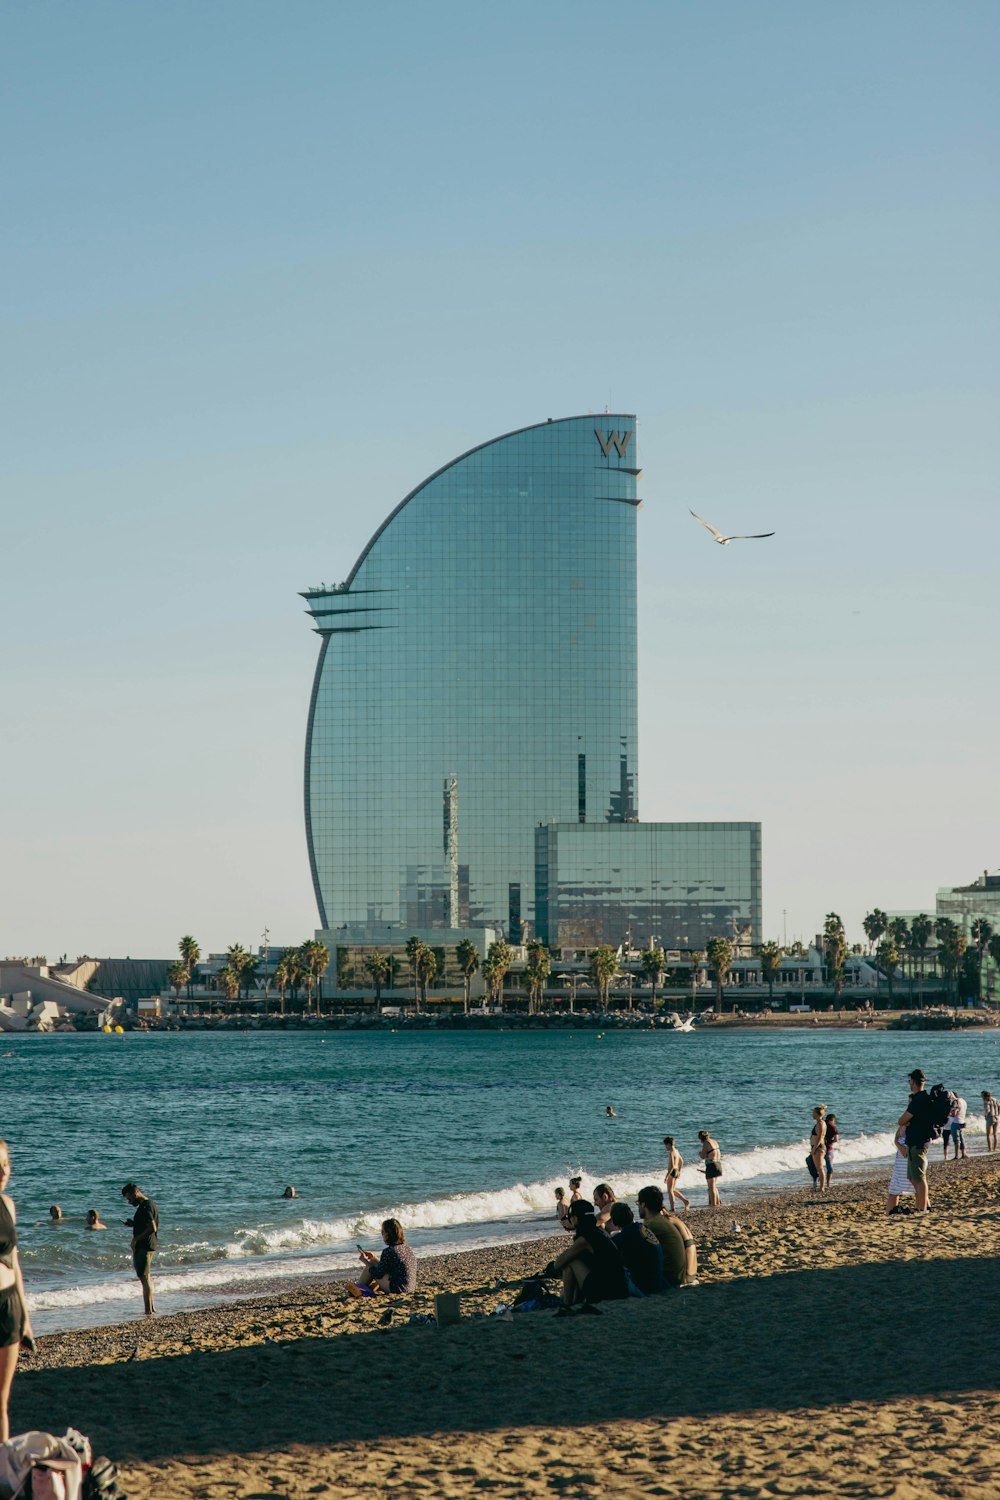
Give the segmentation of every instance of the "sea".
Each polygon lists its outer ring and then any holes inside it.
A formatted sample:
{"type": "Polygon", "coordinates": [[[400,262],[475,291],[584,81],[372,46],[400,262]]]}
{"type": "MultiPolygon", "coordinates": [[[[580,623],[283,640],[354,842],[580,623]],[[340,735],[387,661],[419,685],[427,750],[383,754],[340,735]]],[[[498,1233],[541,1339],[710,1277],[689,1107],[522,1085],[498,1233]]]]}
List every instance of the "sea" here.
{"type": "Polygon", "coordinates": [[[163,1313],[273,1292],[318,1275],[344,1275],[357,1264],[357,1244],[378,1249],[380,1221],[397,1216],[418,1255],[549,1235],[556,1229],[554,1188],[581,1172],[587,1189],[604,1178],[622,1198],[664,1177],[663,1134],[673,1134],[687,1162],[680,1185],[698,1207],[706,1198],[704,1177],[694,1169],[699,1128],[710,1130],[724,1150],[723,1199],[733,1204],[762,1191],[804,1183],[811,1107],[822,1102],[839,1117],[838,1175],[892,1161],[892,1125],[906,1104],[908,1072],[916,1065],[969,1100],[971,1151],[985,1149],[980,1090],[1000,1093],[1000,1049],[995,1031],[903,1033],[820,1029],[670,1031],[634,1030],[336,1032],[319,1030],[0,1036],[0,1134],[9,1142],[24,1276],[36,1332],[123,1321],[140,1314],[141,1299],[131,1266],[121,1186],[132,1179],[160,1205],[160,1244],[155,1271],[157,1307],[163,1313]],[[88,1232],[84,1216],[96,1207],[108,1230],[88,1232]],[[48,1221],[52,1203],[64,1210],[58,1228],[48,1221]]]}

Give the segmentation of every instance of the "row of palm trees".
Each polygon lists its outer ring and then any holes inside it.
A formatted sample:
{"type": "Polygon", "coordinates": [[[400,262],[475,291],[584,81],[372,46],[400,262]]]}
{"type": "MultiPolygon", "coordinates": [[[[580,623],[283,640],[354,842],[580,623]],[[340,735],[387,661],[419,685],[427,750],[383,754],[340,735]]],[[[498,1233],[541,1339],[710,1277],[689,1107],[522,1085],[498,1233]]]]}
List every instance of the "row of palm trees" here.
{"type": "Polygon", "coordinates": [[[944,975],[948,994],[954,996],[960,976],[969,993],[974,990],[981,998],[984,992],[987,957],[1000,967],[1000,937],[987,919],[980,917],[972,920],[969,937],[949,916],[933,918],[925,914],[918,914],[909,921],[902,917],[890,919],[883,910],[876,908],[865,916],[863,926],[876,967],[876,974],[885,974],[891,996],[896,972],[901,969],[905,977],[908,960],[911,981],[919,968],[919,977],[922,985],[926,960],[930,955],[944,975]]]}
{"type": "MultiPolygon", "coordinates": [[[[272,979],[279,998],[280,1012],[284,1015],[288,993],[295,1000],[304,988],[307,1012],[312,1010],[315,995],[318,1009],[322,976],[329,965],[330,955],[326,946],[317,940],[307,940],[298,947],[283,949],[271,975],[265,975],[265,999],[272,979]]],[[[241,944],[232,944],[226,951],[226,962],[216,977],[217,988],[226,1000],[234,1003],[242,996],[249,1000],[251,990],[258,987],[260,976],[260,959],[241,944]]],[[[168,967],[166,976],[177,1000],[183,988],[191,1000],[194,971],[201,958],[201,949],[192,935],[186,935],[179,940],[179,958],[168,967]]]]}

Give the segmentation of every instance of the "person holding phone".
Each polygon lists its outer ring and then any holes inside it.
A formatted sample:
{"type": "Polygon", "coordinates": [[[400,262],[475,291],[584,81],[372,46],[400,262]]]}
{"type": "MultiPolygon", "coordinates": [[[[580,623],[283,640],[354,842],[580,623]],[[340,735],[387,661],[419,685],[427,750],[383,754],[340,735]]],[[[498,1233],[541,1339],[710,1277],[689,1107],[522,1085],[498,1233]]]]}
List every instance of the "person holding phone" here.
{"type": "Polygon", "coordinates": [[[33,1353],[35,1344],[26,1302],[17,1246],[15,1205],[5,1191],[11,1175],[9,1149],[6,1141],[0,1139],[0,1442],[6,1442],[10,1436],[8,1406],[10,1394],[21,1348],[33,1353]]]}
{"type": "Polygon", "coordinates": [[[416,1287],[416,1262],[413,1252],[405,1242],[405,1234],[399,1219],[389,1218],[382,1222],[381,1233],[385,1248],[379,1258],[373,1252],[358,1246],[363,1266],[356,1283],[347,1283],[348,1294],[357,1297],[372,1296],[382,1292],[390,1294],[412,1293],[416,1287]]]}

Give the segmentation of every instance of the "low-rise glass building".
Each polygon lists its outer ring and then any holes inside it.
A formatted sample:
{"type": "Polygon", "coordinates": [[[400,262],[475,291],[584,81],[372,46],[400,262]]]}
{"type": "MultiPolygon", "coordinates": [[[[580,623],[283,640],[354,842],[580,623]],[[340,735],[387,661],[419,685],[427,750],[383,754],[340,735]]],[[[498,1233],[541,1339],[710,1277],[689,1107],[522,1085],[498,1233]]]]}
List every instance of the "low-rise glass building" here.
{"type": "Polygon", "coordinates": [[[561,824],[550,822],[536,828],[536,916],[539,939],[552,948],[578,950],[626,942],[635,950],[654,945],[664,949],[701,950],[712,936],[728,937],[741,949],[761,938],[761,825],[757,823],[693,823],[561,824]]]}

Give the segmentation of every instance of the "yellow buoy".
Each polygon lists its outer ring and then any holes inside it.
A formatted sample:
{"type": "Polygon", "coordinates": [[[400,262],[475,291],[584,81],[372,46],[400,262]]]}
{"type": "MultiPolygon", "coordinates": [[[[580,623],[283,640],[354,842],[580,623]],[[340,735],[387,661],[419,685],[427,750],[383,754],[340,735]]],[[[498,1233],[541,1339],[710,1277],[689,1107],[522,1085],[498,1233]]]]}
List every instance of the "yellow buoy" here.
{"type": "Polygon", "coordinates": [[[111,1034],[111,1027],[109,1024],[105,1024],[102,1029],[104,1033],[111,1034]]]}
{"type": "Polygon", "coordinates": [[[123,1027],[117,1024],[114,1028],[114,1032],[117,1034],[123,1034],[123,1027]]]}

